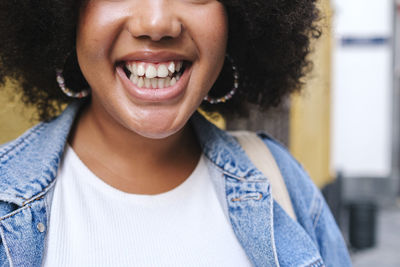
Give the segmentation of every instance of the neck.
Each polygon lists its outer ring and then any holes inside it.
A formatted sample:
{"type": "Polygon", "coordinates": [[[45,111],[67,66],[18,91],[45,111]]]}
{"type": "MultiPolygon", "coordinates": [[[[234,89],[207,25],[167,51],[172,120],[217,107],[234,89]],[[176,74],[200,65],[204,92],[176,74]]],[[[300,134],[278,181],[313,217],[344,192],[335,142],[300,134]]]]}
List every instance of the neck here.
{"type": "Polygon", "coordinates": [[[180,184],[189,176],[197,164],[201,152],[194,133],[189,123],[177,133],[161,139],[153,139],[144,137],[124,127],[112,119],[106,121],[103,116],[100,118],[88,108],[83,110],[70,137],[69,141],[72,147],[83,162],[95,175],[110,185],[125,192],[141,194],[155,194],[168,191],[180,184]]]}

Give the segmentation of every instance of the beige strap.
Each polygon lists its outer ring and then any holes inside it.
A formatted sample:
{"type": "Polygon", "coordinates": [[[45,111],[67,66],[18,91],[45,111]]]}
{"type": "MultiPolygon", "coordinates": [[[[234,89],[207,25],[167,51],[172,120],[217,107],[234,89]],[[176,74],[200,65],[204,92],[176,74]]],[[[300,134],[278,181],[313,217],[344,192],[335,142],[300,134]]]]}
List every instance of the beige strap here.
{"type": "Polygon", "coordinates": [[[272,196],[292,219],[296,220],[296,216],[284,181],[280,171],[274,158],[267,146],[264,143],[255,133],[247,131],[235,131],[229,133],[234,136],[245,151],[248,156],[253,163],[268,179],[271,185],[272,196]]]}

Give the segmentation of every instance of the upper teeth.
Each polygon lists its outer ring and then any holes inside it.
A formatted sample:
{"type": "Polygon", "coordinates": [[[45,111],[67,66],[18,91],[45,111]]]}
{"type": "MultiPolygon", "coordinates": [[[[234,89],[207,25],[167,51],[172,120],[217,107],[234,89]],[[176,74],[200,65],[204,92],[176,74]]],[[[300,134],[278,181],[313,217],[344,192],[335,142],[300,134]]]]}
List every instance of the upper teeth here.
{"type": "Polygon", "coordinates": [[[183,61],[171,61],[169,62],[156,64],[144,62],[134,62],[126,64],[127,69],[131,72],[130,79],[132,83],[141,88],[143,87],[156,89],[163,88],[175,85],[180,78],[180,73],[178,73],[182,67],[183,61]]]}
{"type": "Polygon", "coordinates": [[[149,63],[139,62],[127,63],[126,66],[129,71],[135,76],[144,76],[144,78],[148,78],[149,79],[157,77],[161,78],[165,78],[169,76],[172,76],[173,73],[178,72],[180,71],[183,63],[182,61],[171,61],[171,62],[155,64],[149,63]]]}

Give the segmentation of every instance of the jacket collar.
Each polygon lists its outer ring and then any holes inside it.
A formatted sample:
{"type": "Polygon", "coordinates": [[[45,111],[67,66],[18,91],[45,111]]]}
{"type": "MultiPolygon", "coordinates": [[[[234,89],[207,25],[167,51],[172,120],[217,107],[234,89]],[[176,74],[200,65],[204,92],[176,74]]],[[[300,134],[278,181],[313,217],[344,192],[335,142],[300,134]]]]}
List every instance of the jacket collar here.
{"type": "Polygon", "coordinates": [[[203,150],[203,153],[227,175],[238,180],[255,182],[260,181],[264,182],[267,180],[264,176],[253,164],[235,138],[225,131],[222,131],[213,124],[206,120],[203,116],[196,112],[192,117],[191,121],[203,150]]]}
{"type": "Polygon", "coordinates": [[[46,193],[51,186],[56,174],[63,152],[66,141],[76,115],[80,106],[80,102],[74,102],[57,118],[49,122],[43,122],[32,128],[20,137],[13,141],[1,147],[0,152],[0,200],[22,206],[28,203],[46,193]]]}

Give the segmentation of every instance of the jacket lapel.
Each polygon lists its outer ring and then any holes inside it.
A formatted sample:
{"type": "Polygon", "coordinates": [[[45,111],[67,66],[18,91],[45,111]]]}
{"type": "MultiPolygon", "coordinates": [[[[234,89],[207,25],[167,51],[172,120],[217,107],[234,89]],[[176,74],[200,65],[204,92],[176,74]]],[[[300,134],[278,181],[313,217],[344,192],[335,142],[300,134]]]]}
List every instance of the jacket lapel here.
{"type": "MultiPolygon", "coordinates": [[[[273,204],[269,182],[260,171],[256,169],[236,140],[225,132],[220,130],[210,123],[197,113],[193,116],[192,121],[205,155],[220,169],[225,179],[225,190],[228,216],[231,222],[234,231],[238,239],[250,260],[256,266],[279,266],[274,240],[273,221],[273,204]]],[[[219,177],[211,177],[214,179],[219,179],[219,177]]]]}
{"type": "MultiPolygon", "coordinates": [[[[236,235],[251,262],[256,266],[292,266],[319,267],[323,265],[318,249],[310,237],[299,223],[291,219],[281,207],[273,200],[269,180],[254,165],[235,139],[230,135],[214,126],[199,114],[195,114],[192,119],[193,124],[205,154],[220,170],[225,181],[225,196],[227,214],[236,235]]],[[[220,176],[213,175],[212,179],[220,179],[220,176]]],[[[213,183],[218,184],[218,180],[213,183]]]]}

